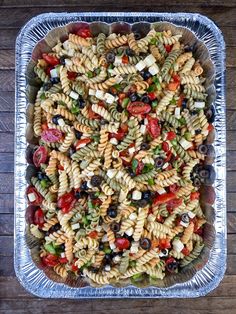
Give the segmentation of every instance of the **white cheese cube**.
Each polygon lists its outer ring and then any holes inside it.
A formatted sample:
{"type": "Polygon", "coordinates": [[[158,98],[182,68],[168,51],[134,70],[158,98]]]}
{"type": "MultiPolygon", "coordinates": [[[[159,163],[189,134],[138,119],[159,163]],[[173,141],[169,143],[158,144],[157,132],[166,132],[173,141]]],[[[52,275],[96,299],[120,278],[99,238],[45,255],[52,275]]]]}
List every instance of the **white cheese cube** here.
{"type": "Polygon", "coordinates": [[[115,97],[111,94],[110,93],[106,93],[104,97],[107,103],[111,104],[115,101],[115,97]]]}
{"type": "Polygon", "coordinates": [[[65,125],[65,121],[64,120],[60,118],[59,120],[58,118],[58,125],[62,127],[66,126],[65,125]]]}
{"type": "Polygon", "coordinates": [[[61,258],[65,258],[65,253],[63,252],[59,255],[61,255],[61,258]]]}
{"type": "Polygon", "coordinates": [[[88,93],[89,93],[90,96],[95,96],[96,92],[94,89],[89,89],[88,93]]]}
{"type": "Polygon", "coordinates": [[[108,169],[107,174],[107,175],[110,179],[114,178],[117,172],[117,170],[115,169],[108,169]]]}
{"type": "Polygon", "coordinates": [[[114,145],[118,145],[118,140],[115,138],[111,138],[110,141],[110,143],[114,145]]]}
{"type": "Polygon", "coordinates": [[[111,266],[107,264],[104,268],[105,271],[109,272],[111,270],[111,266]]]}
{"type": "Polygon", "coordinates": [[[113,243],[112,244],[111,242],[110,247],[113,251],[116,247],[117,246],[113,243]]]}
{"type": "Polygon", "coordinates": [[[113,259],[114,264],[115,263],[119,263],[121,259],[122,258],[118,255],[116,255],[113,259]]]}
{"type": "Polygon", "coordinates": [[[36,199],[36,197],[34,193],[29,193],[28,196],[28,198],[30,202],[34,202],[36,199]]]}
{"type": "Polygon", "coordinates": [[[87,176],[91,177],[95,174],[93,173],[95,172],[91,171],[87,173],[87,176]]]}
{"type": "Polygon", "coordinates": [[[176,107],[178,108],[175,108],[175,116],[178,120],[181,116],[180,113],[180,107],[176,107]]]}
{"type": "Polygon", "coordinates": [[[67,51],[67,55],[71,57],[73,57],[75,53],[75,50],[72,48],[71,48],[67,51]]]}
{"type": "Polygon", "coordinates": [[[163,188],[161,188],[157,190],[157,193],[161,195],[166,193],[166,190],[163,188]]]}
{"type": "Polygon", "coordinates": [[[142,71],[146,66],[145,62],[142,60],[140,60],[135,66],[138,71],[142,71]]]}
{"type": "Polygon", "coordinates": [[[128,149],[130,155],[134,154],[135,153],[135,149],[136,148],[132,147],[128,149]]]}
{"type": "Polygon", "coordinates": [[[192,142],[187,141],[185,138],[182,138],[179,143],[180,143],[181,146],[186,150],[191,147],[192,147],[192,142]]]}
{"type": "Polygon", "coordinates": [[[50,72],[50,76],[53,78],[57,78],[58,76],[58,74],[57,69],[53,68],[55,69],[51,69],[50,72]]]}
{"type": "Polygon", "coordinates": [[[106,234],[102,237],[101,242],[107,242],[108,240],[107,234],[106,234]]]}
{"type": "Polygon", "coordinates": [[[194,107],[198,109],[201,109],[205,108],[205,102],[201,101],[195,101],[194,103],[194,107]]]}
{"type": "Polygon", "coordinates": [[[172,243],[174,250],[178,252],[181,252],[184,247],[184,245],[179,239],[175,239],[172,243]]]}
{"type": "Polygon", "coordinates": [[[79,94],[73,91],[71,91],[69,95],[70,97],[76,100],[79,98],[79,94]]]}
{"type": "Polygon", "coordinates": [[[146,126],[145,125],[141,125],[140,130],[141,134],[145,134],[146,130],[146,126]]]}
{"type": "Polygon", "coordinates": [[[122,57],[120,56],[115,56],[114,66],[115,65],[116,66],[117,65],[121,65],[122,63],[122,57]]]}
{"type": "Polygon", "coordinates": [[[73,64],[73,63],[70,59],[66,58],[65,60],[65,64],[68,66],[74,65],[73,64]]]}
{"type": "Polygon", "coordinates": [[[156,61],[155,57],[151,54],[149,54],[144,60],[144,62],[148,68],[149,67],[152,66],[155,62],[156,61]]]}
{"type": "Polygon", "coordinates": [[[188,215],[190,218],[191,219],[195,217],[196,216],[195,213],[194,213],[190,211],[189,210],[188,215]]]}
{"type": "Polygon", "coordinates": [[[132,199],[135,200],[140,200],[142,197],[142,193],[140,191],[136,190],[135,189],[132,193],[132,199]]]}
{"type": "Polygon", "coordinates": [[[168,167],[169,163],[167,161],[162,167],[162,169],[166,169],[168,167]]]}
{"type": "Polygon", "coordinates": [[[148,70],[151,75],[157,75],[155,74],[159,73],[159,68],[157,64],[155,63],[150,67],[149,66],[148,70]]]}
{"type": "Polygon", "coordinates": [[[72,230],[75,230],[80,228],[80,224],[78,223],[71,225],[72,230]]]}
{"type": "Polygon", "coordinates": [[[131,236],[132,235],[134,231],[133,227],[128,228],[125,232],[125,234],[128,234],[126,235],[131,236]]]}
{"type": "Polygon", "coordinates": [[[138,252],[138,248],[139,247],[135,246],[132,245],[130,249],[130,253],[134,254],[138,252]]]}
{"type": "Polygon", "coordinates": [[[98,99],[103,100],[104,98],[104,91],[100,90],[97,90],[95,94],[95,95],[98,99]]]}
{"type": "Polygon", "coordinates": [[[129,215],[129,219],[135,221],[137,218],[137,214],[136,213],[132,213],[129,215]]]}

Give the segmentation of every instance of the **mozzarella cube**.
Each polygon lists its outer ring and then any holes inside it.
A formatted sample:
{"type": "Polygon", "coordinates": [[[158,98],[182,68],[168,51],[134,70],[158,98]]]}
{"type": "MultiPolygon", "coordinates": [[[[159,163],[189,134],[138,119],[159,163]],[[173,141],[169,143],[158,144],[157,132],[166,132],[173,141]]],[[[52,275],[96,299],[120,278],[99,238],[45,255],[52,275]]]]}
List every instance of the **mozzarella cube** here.
{"type": "Polygon", "coordinates": [[[66,58],[65,60],[65,64],[68,66],[74,65],[73,64],[73,63],[70,59],[66,58]]]}
{"type": "Polygon", "coordinates": [[[135,221],[137,218],[137,214],[136,213],[132,213],[129,215],[129,219],[135,221]]]}
{"type": "Polygon", "coordinates": [[[60,254],[62,259],[63,258],[65,257],[65,253],[63,252],[60,254]]]}
{"type": "Polygon", "coordinates": [[[108,169],[107,174],[107,175],[110,179],[114,178],[117,172],[117,170],[115,169],[108,169]]]}
{"type": "Polygon", "coordinates": [[[95,94],[95,95],[98,99],[103,100],[104,98],[104,91],[100,90],[97,90],[95,94]]]}
{"type": "Polygon", "coordinates": [[[184,244],[178,239],[174,239],[174,241],[172,243],[174,250],[178,252],[181,252],[184,247],[184,244]]]}
{"type": "Polygon", "coordinates": [[[166,169],[168,167],[169,163],[167,161],[162,167],[162,169],[166,169]]]}
{"type": "Polygon", "coordinates": [[[53,78],[57,78],[58,76],[57,69],[53,68],[55,69],[51,69],[50,72],[50,76],[53,78]]]}
{"type": "Polygon", "coordinates": [[[141,125],[140,130],[141,134],[145,134],[146,130],[146,126],[145,125],[141,125]]]}
{"type": "Polygon", "coordinates": [[[34,193],[29,193],[28,196],[28,198],[30,202],[34,202],[36,199],[36,197],[34,193]]]}
{"type": "Polygon", "coordinates": [[[135,200],[140,200],[142,197],[142,193],[140,191],[136,190],[135,189],[132,193],[132,199],[135,200]]]}
{"type": "Polygon", "coordinates": [[[80,224],[78,223],[71,225],[73,231],[74,230],[79,229],[80,228],[80,224]]]}
{"type": "Polygon", "coordinates": [[[152,66],[156,61],[155,57],[151,54],[149,54],[144,60],[144,62],[148,68],[149,67],[152,66]]]}
{"type": "Polygon", "coordinates": [[[115,97],[111,94],[110,93],[106,93],[104,97],[107,103],[111,104],[115,101],[115,97]]]}
{"type": "Polygon", "coordinates": [[[180,143],[181,146],[186,150],[191,147],[192,147],[192,142],[187,141],[185,138],[182,138],[179,143],[180,143]]]}
{"type": "Polygon", "coordinates": [[[96,92],[95,90],[91,89],[90,88],[88,92],[90,96],[95,96],[96,92]]]}
{"type": "Polygon", "coordinates": [[[118,140],[115,138],[111,138],[110,141],[110,143],[114,145],[118,145],[118,140]]]}
{"type": "Polygon", "coordinates": [[[76,100],[79,98],[79,94],[73,91],[71,91],[69,95],[70,97],[76,100]]]}
{"type": "Polygon", "coordinates": [[[180,113],[180,107],[176,107],[178,108],[175,108],[175,116],[178,120],[181,116],[180,113]]]}
{"type": "Polygon", "coordinates": [[[186,228],[189,226],[189,223],[186,223],[181,220],[180,222],[180,226],[181,225],[186,228]]]}
{"type": "Polygon", "coordinates": [[[148,72],[149,71],[151,75],[157,75],[155,74],[159,73],[159,68],[157,64],[155,63],[150,67],[148,68],[148,72]]]}
{"type": "Polygon", "coordinates": [[[146,66],[146,63],[142,60],[140,60],[135,66],[135,67],[138,71],[142,71],[146,66]]]}
{"type": "Polygon", "coordinates": [[[132,147],[128,149],[130,155],[134,154],[135,153],[135,149],[136,148],[132,147]]]}
{"type": "Polygon", "coordinates": [[[58,122],[59,126],[64,127],[65,125],[65,121],[62,119],[58,119],[58,122]]]}
{"type": "Polygon", "coordinates": [[[113,259],[114,264],[115,263],[119,263],[121,259],[122,258],[118,255],[116,255],[113,259]]]}
{"type": "Polygon", "coordinates": [[[130,253],[134,254],[138,252],[138,248],[139,247],[135,246],[132,245],[130,249],[130,253]]]}
{"type": "Polygon", "coordinates": [[[116,66],[117,65],[121,65],[122,63],[122,57],[120,56],[115,56],[114,66],[115,65],[116,66]]]}
{"type": "Polygon", "coordinates": [[[109,272],[111,270],[111,266],[107,264],[104,268],[105,271],[109,272]]]}
{"type": "Polygon", "coordinates": [[[166,193],[166,190],[163,188],[161,188],[157,190],[157,193],[161,195],[166,193]]]}
{"type": "Polygon", "coordinates": [[[112,244],[111,242],[110,247],[112,250],[116,248],[115,244],[113,242],[112,244]]]}
{"type": "Polygon", "coordinates": [[[201,101],[195,101],[194,103],[194,107],[198,109],[201,109],[205,108],[205,102],[201,101]]]}

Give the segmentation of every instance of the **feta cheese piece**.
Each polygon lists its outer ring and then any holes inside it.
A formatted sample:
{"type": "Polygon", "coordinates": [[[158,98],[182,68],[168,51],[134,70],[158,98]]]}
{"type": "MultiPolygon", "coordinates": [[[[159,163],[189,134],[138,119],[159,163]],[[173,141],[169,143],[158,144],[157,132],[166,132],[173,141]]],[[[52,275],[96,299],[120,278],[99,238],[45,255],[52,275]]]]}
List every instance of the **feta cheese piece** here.
{"type": "Polygon", "coordinates": [[[143,134],[145,134],[146,130],[146,125],[141,125],[140,129],[140,133],[143,134]]]}
{"type": "Polygon", "coordinates": [[[111,266],[107,264],[104,268],[104,270],[108,272],[109,271],[111,270],[111,266]]]}
{"type": "Polygon", "coordinates": [[[107,242],[108,240],[107,234],[106,234],[102,237],[101,242],[107,242]]]}
{"type": "Polygon", "coordinates": [[[194,213],[190,211],[187,213],[190,218],[191,219],[195,217],[196,216],[195,213],[194,213]]]}
{"type": "Polygon", "coordinates": [[[79,94],[73,91],[71,91],[69,95],[70,97],[76,100],[79,98],[79,94]]]}
{"type": "Polygon", "coordinates": [[[65,253],[63,251],[61,254],[61,258],[64,258],[65,257],[65,253]]]}
{"type": "Polygon", "coordinates": [[[194,107],[198,109],[201,109],[205,108],[205,102],[201,101],[195,101],[194,103],[194,107]]]}
{"type": "Polygon", "coordinates": [[[132,193],[132,199],[135,200],[140,200],[142,197],[142,193],[140,191],[136,190],[135,189],[132,193]]]}
{"type": "Polygon", "coordinates": [[[151,54],[150,54],[143,60],[147,67],[149,67],[153,65],[156,61],[155,57],[151,54]]]}
{"type": "Polygon", "coordinates": [[[129,219],[133,221],[135,221],[137,218],[137,214],[136,213],[132,213],[129,215],[129,219]]]}
{"type": "Polygon", "coordinates": [[[80,224],[78,223],[71,225],[72,230],[75,230],[80,228],[80,224]]]}
{"type": "Polygon", "coordinates": [[[110,141],[110,143],[114,145],[118,145],[118,140],[115,138],[111,138],[110,141]]]}
{"type": "Polygon", "coordinates": [[[65,125],[65,121],[61,118],[59,119],[58,120],[58,125],[62,127],[66,126],[65,125]]]}
{"type": "Polygon", "coordinates": [[[110,179],[114,178],[117,172],[117,170],[115,169],[108,169],[107,171],[107,175],[110,179]]]}
{"type": "Polygon", "coordinates": [[[95,94],[95,95],[98,99],[103,100],[104,98],[104,91],[100,90],[97,90],[95,94]]]}
{"type": "Polygon", "coordinates": [[[34,202],[36,199],[36,197],[34,193],[29,193],[28,196],[28,198],[30,202],[34,202]]]}
{"type": "Polygon", "coordinates": [[[146,63],[142,60],[140,60],[135,66],[138,71],[142,71],[146,66],[146,63]]]}
{"type": "Polygon", "coordinates": [[[155,62],[153,65],[148,68],[148,72],[149,71],[151,75],[157,75],[155,74],[159,73],[159,68],[157,64],[155,62]]]}
{"type": "Polygon", "coordinates": [[[174,250],[178,252],[181,252],[184,247],[184,244],[178,239],[174,239],[174,241],[172,243],[174,250]]]}
{"type": "Polygon", "coordinates": [[[186,150],[191,147],[192,147],[192,142],[187,141],[185,138],[182,138],[179,143],[180,143],[181,146],[186,150]]]}
{"type": "Polygon", "coordinates": [[[115,56],[114,66],[115,65],[116,66],[117,65],[121,65],[122,63],[122,57],[120,56],[115,56]]]}
{"type": "Polygon", "coordinates": [[[111,242],[110,247],[113,251],[116,247],[117,246],[113,243],[112,244],[111,242]]]}
{"type": "Polygon", "coordinates": [[[128,234],[126,235],[131,236],[132,235],[134,231],[133,227],[128,228],[125,232],[125,234],[128,234]]]}
{"type": "Polygon", "coordinates": [[[89,89],[88,93],[89,93],[90,96],[95,96],[96,92],[94,89],[89,89]]]}
{"type": "Polygon", "coordinates": [[[162,167],[162,169],[166,169],[168,167],[169,163],[167,161],[162,167]]]}
{"type": "Polygon", "coordinates": [[[93,173],[95,172],[91,171],[87,173],[87,176],[91,177],[95,174],[93,173]]]}
{"type": "Polygon", "coordinates": [[[67,41],[63,41],[65,42],[62,44],[64,49],[68,50],[69,48],[69,40],[65,40],[67,41]]]}
{"type": "Polygon", "coordinates": [[[121,259],[122,258],[118,255],[116,255],[113,259],[114,264],[115,263],[119,263],[121,259]]]}
{"type": "Polygon", "coordinates": [[[73,65],[73,63],[70,59],[66,58],[65,60],[65,64],[69,66],[73,65]]]}
{"type": "Polygon", "coordinates": [[[130,247],[130,253],[134,254],[138,252],[138,246],[131,245],[133,246],[130,247]]]}
{"type": "Polygon", "coordinates": [[[79,149],[84,147],[88,144],[84,143],[79,144],[81,145],[77,145],[77,149],[79,149]]]}
{"type": "Polygon", "coordinates": [[[106,93],[104,97],[106,102],[110,104],[111,104],[115,101],[115,97],[111,94],[110,93],[106,93]]]}
{"type": "Polygon", "coordinates": [[[132,147],[128,149],[130,155],[134,154],[135,153],[135,149],[136,148],[132,147]]]}
{"type": "Polygon", "coordinates": [[[181,116],[180,113],[180,107],[176,107],[178,108],[175,108],[175,116],[178,120],[181,116]]]}
{"type": "Polygon", "coordinates": [[[157,190],[157,193],[161,195],[166,193],[166,190],[163,188],[161,188],[157,190]]]}
{"type": "Polygon", "coordinates": [[[55,69],[51,69],[50,72],[50,76],[53,78],[57,78],[58,76],[58,74],[57,69],[53,68],[55,69]]]}
{"type": "Polygon", "coordinates": [[[145,126],[148,125],[148,121],[146,117],[144,120],[144,124],[145,126]]]}

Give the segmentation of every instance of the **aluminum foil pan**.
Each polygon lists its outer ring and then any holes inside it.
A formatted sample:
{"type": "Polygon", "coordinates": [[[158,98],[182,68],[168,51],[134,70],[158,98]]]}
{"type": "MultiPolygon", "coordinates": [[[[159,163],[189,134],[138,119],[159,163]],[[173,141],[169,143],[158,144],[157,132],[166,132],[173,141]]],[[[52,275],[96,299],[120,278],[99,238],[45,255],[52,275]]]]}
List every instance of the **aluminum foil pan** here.
{"type": "MultiPolygon", "coordinates": [[[[32,293],[40,297],[65,298],[132,298],[136,297],[150,298],[159,297],[163,298],[188,297],[204,296],[218,285],[224,274],[226,266],[226,196],[225,161],[226,157],[225,136],[225,97],[224,93],[225,45],[221,32],[212,21],[202,15],[179,13],[180,14],[150,13],[147,18],[146,13],[119,13],[52,13],[39,15],[28,22],[22,29],[16,40],[16,110],[15,117],[16,121],[15,140],[15,253],[14,258],[16,275],[23,286],[32,293]],[[196,45],[196,53],[202,64],[207,78],[205,85],[209,94],[208,103],[214,103],[216,108],[216,118],[215,122],[216,136],[214,144],[216,155],[214,166],[217,174],[214,186],[216,194],[214,209],[203,200],[208,225],[205,240],[206,247],[198,260],[180,274],[168,278],[157,287],[149,286],[136,287],[129,285],[122,287],[107,286],[100,288],[82,285],[78,282],[63,282],[52,276],[50,271],[41,270],[36,266],[38,262],[37,253],[37,241],[30,241],[27,231],[24,214],[27,206],[25,196],[26,183],[25,176],[27,164],[25,159],[26,137],[27,133],[27,141],[34,144],[35,140],[31,131],[31,118],[32,106],[28,103],[33,103],[35,94],[37,90],[32,70],[35,62],[42,52],[49,51],[56,41],[75,28],[78,22],[91,23],[90,27],[94,35],[102,31],[106,33],[111,32],[127,33],[132,29],[142,31],[146,34],[151,27],[159,30],[170,28],[174,34],[182,31],[184,42],[196,45]]],[[[205,189],[205,199],[209,191],[205,189]]],[[[213,163],[210,159],[207,163],[213,163]]]]}

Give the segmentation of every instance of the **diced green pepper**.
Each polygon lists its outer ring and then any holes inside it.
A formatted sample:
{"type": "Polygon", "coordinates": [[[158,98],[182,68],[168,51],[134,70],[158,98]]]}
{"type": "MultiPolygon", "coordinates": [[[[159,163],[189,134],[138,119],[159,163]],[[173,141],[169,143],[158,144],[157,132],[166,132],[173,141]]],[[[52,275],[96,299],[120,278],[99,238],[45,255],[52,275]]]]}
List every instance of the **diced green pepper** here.
{"type": "Polygon", "coordinates": [[[154,110],[156,108],[158,104],[157,100],[153,101],[151,105],[154,110]]]}
{"type": "Polygon", "coordinates": [[[141,273],[140,273],[133,275],[132,278],[134,281],[141,281],[143,278],[143,274],[141,273]]]}
{"type": "Polygon", "coordinates": [[[48,180],[44,179],[43,178],[40,182],[41,187],[43,188],[47,188],[49,184],[48,180]]]}
{"type": "Polygon", "coordinates": [[[92,71],[88,71],[87,73],[87,77],[90,78],[94,77],[93,76],[93,72],[92,71]]]}
{"type": "Polygon", "coordinates": [[[147,90],[147,92],[154,92],[156,90],[156,86],[157,85],[153,84],[149,86],[147,90]]]}
{"type": "Polygon", "coordinates": [[[121,105],[123,108],[126,108],[130,101],[130,99],[128,98],[124,98],[121,105]]]}
{"type": "Polygon", "coordinates": [[[136,171],[137,166],[138,168],[138,160],[134,159],[132,161],[132,169],[135,174],[136,171]]]}
{"type": "Polygon", "coordinates": [[[54,248],[52,243],[47,243],[49,244],[45,243],[44,246],[45,250],[54,255],[56,255],[56,249],[54,248]]]}
{"type": "Polygon", "coordinates": [[[151,178],[149,179],[148,180],[148,184],[151,186],[155,184],[154,180],[155,179],[151,178]]]}
{"type": "Polygon", "coordinates": [[[144,164],[144,166],[142,170],[142,174],[144,174],[150,172],[152,169],[153,171],[154,166],[151,164],[144,164]]]}
{"type": "Polygon", "coordinates": [[[130,262],[129,260],[129,266],[131,267],[135,267],[136,265],[136,261],[135,260],[131,260],[130,262]]]}
{"type": "Polygon", "coordinates": [[[174,139],[172,140],[171,141],[172,145],[175,146],[177,145],[177,141],[178,140],[174,139]]]}
{"type": "Polygon", "coordinates": [[[43,92],[40,96],[41,101],[42,100],[45,100],[46,98],[45,92],[44,94],[43,92]]]}
{"type": "Polygon", "coordinates": [[[156,45],[157,41],[157,39],[156,38],[152,38],[150,41],[150,44],[155,45],[156,45]]]}
{"type": "Polygon", "coordinates": [[[177,121],[179,121],[181,125],[185,125],[186,123],[186,121],[184,117],[182,117],[177,121]]]}
{"type": "Polygon", "coordinates": [[[105,247],[103,251],[106,253],[104,254],[109,254],[113,251],[108,247],[105,247]]]}
{"type": "Polygon", "coordinates": [[[184,136],[187,141],[191,141],[192,140],[192,136],[190,132],[186,132],[184,135],[184,136]]]}
{"type": "Polygon", "coordinates": [[[89,222],[86,216],[83,216],[82,218],[82,222],[84,225],[88,225],[89,223],[89,222]]]}

